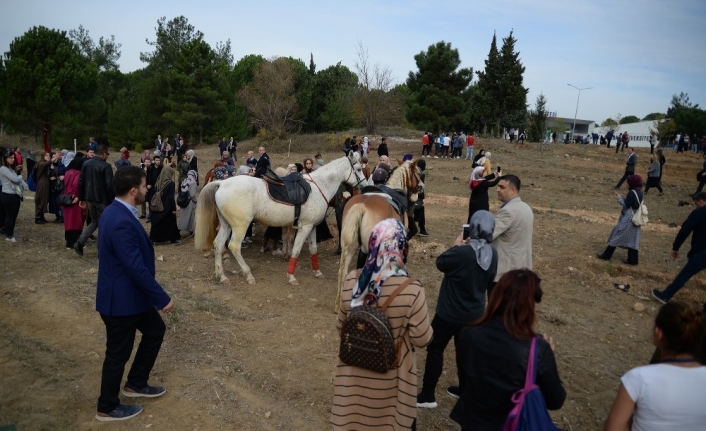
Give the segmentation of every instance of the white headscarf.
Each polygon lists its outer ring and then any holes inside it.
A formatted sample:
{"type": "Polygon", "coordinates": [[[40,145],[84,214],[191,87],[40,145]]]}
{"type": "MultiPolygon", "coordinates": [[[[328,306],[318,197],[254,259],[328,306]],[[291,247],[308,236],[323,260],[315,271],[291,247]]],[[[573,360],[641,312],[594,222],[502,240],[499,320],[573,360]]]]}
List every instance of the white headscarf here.
{"type": "Polygon", "coordinates": [[[73,152],[67,152],[62,158],[62,163],[67,169],[70,163],[75,157],[75,153],[73,152]]]}

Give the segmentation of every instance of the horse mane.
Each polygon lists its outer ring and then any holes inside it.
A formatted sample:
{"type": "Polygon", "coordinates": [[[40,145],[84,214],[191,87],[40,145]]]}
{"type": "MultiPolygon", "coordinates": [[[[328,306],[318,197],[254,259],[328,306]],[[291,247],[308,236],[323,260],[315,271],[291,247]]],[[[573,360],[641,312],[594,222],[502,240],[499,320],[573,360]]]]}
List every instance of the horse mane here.
{"type": "Polygon", "coordinates": [[[409,178],[412,173],[412,166],[411,162],[407,161],[402,164],[391,169],[390,174],[388,180],[385,184],[389,187],[406,191],[409,191],[410,187],[410,178],[409,178]]]}

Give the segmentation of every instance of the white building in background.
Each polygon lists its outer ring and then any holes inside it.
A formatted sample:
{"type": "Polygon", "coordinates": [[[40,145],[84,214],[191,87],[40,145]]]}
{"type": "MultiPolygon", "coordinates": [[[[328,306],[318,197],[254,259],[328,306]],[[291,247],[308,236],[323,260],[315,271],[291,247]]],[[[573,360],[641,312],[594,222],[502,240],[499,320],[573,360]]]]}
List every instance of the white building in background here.
{"type": "MultiPolygon", "coordinates": [[[[610,127],[596,126],[595,131],[600,135],[605,136],[609,130],[613,129],[616,136],[626,131],[630,137],[629,146],[636,147],[649,147],[649,140],[651,132],[654,128],[654,121],[650,120],[648,121],[642,121],[634,123],[622,124],[610,127]]],[[[617,142],[615,136],[614,138],[611,144],[612,145],[617,142]]]]}

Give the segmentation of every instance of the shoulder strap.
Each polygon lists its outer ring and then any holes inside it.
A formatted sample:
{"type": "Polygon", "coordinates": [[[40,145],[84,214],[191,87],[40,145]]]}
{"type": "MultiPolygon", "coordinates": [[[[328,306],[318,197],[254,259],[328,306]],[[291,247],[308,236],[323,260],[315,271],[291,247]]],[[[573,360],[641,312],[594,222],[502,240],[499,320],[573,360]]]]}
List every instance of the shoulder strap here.
{"type": "Polygon", "coordinates": [[[398,294],[402,292],[408,285],[417,280],[414,278],[409,278],[406,280],[397,287],[390,295],[381,308],[381,311],[384,313],[390,304],[398,294]]]}
{"type": "Polygon", "coordinates": [[[524,388],[525,392],[529,390],[530,386],[536,382],[536,362],[538,354],[538,337],[534,336],[530,344],[530,347],[524,388]]]}
{"type": "Polygon", "coordinates": [[[633,190],[631,191],[635,194],[637,201],[638,199],[639,206],[643,205],[642,204],[640,200],[638,195],[637,194],[635,190],[633,190]]]}

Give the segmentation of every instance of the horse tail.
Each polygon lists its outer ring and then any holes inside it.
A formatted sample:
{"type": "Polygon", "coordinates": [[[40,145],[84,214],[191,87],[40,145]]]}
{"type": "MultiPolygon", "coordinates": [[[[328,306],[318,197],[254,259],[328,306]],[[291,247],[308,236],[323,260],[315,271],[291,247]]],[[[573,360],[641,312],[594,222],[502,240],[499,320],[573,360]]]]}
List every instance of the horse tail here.
{"type": "Polygon", "coordinates": [[[194,245],[197,250],[202,251],[210,250],[216,235],[216,229],[218,221],[217,209],[215,199],[215,195],[220,186],[220,181],[215,181],[206,185],[199,194],[195,217],[194,245]]]}
{"type": "Polygon", "coordinates": [[[361,203],[356,203],[351,206],[345,214],[342,221],[341,234],[341,245],[345,244],[351,246],[354,241],[357,242],[357,246],[360,247],[362,239],[360,237],[360,231],[362,224],[362,220],[365,214],[365,206],[361,203]]]}

